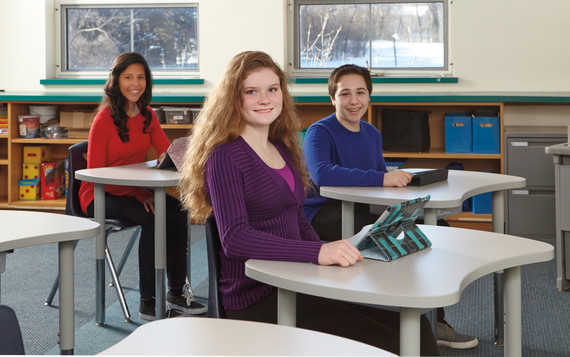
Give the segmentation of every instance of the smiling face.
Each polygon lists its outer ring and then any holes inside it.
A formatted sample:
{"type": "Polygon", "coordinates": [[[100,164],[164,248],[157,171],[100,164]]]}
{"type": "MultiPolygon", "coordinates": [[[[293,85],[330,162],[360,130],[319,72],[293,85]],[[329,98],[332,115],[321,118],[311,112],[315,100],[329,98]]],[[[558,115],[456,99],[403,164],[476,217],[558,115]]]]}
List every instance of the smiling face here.
{"type": "Polygon", "coordinates": [[[368,105],[370,100],[370,94],[368,90],[364,79],[361,75],[350,73],[339,78],[336,91],[334,97],[330,97],[335,108],[337,118],[342,125],[349,130],[356,132],[360,130],[360,121],[368,109],[368,105]]]}
{"type": "Polygon", "coordinates": [[[130,106],[134,106],[144,92],[146,87],[146,79],[145,70],[143,65],[139,63],[133,63],[126,68],[119,76],[119,86],[121,93],[127,100],[130,106]]]}
{"type": "Polygon", "coordinates": [[[283,103],[283,95],[279,78],[271,69],[264,68],[253,72],[248,75],[243,82],[242,105],[242,112],[246,121],[246,125],[252,128],[267,127],[281,114],[283,103]]]}

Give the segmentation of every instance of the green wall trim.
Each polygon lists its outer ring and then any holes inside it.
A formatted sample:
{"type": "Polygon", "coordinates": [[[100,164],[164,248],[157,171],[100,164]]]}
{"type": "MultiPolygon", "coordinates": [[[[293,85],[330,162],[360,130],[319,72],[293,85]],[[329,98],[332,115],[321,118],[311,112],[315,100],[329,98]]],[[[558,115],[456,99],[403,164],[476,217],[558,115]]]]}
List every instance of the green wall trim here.
{"type": "MultiPolygon", "coordinates": [[[[375,83],[458,83],[458,77],[372,77],[372,82],[375,83]]],[[[328,77],[298,77],[293,79],[293,83],[300,84],[324,84],[328,83],[328,77]]]]}
{"type": "MultiPolygon", "coordinates": [[[[498,103],[537,103],[570,104],[570,93],[564,92],[557,93],[553,92],[519,93],[482,93],[411,93],[389,94],[377,94],[371,96],[371,103],[392,103],[396,102],[411,103],[481,102],[498,103]]],[[[0,92],[0,102],[48,102],[61,103],[91,102],[96,103],[101,100],[102,93],[58,92],[0,92]]],[[[203,103],[206,94],[172,93],[154,93],[153,98],[153,103],[203,103]]],[[[330,97],[325,94],[294,94],[294,100],[298,103],[330,103],[330,97]]]]}
{"type": "MultiPolygon", "coordinates": [[[[45,85],[104,85],[107,79],[84,79],[72,78],[66,79],[62,78],[60,79],[44,79],[40,80],[40,84],[45,85]]],[[[204,84],[204,80],[196,78],[194,79],[168,78],[153,78],[153,85],[200,85],[204,84]]]]}
{"type": "MultiPolygon", "coordinates": [[[[102,93],[33,93],[19,92],[21,93],[0,92],[0,102],[40,102],[67,103],[90,102],[97,103],[101,101],[102,97],[102,93]]],[[[153,103],[202,103],[206,97],[202,95],[197,95],[164,93],[153,94],[153,103]]]]}

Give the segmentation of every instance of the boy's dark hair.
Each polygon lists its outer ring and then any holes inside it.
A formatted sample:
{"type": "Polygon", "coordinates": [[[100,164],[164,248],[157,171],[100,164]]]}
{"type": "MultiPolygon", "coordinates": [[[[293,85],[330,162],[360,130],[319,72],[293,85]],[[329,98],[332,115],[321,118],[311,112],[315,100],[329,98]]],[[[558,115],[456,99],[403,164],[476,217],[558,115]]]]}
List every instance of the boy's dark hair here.
{"type": "Polygon", "coordinates": [[[338,82],[343,75],[350,74],[356,74],[362,76],[366,84],[366,86],[370,95],[372,94],[372,82],[370,73],[367,68],[362,67],[352,64],[346,64],[334,69],[329,78],[328,87],[329,94],[333,99],[336,92],[338,86],[338,82]]]}

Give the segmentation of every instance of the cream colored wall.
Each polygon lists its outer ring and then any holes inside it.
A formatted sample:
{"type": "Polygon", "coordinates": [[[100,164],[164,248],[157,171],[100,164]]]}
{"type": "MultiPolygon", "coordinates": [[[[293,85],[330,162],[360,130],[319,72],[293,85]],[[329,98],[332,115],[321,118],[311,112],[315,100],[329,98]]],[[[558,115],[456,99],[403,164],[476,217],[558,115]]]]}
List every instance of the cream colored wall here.
{"type": "MultiPolygon", "coordinates": [[[[520,92],[570,92],[570,42],[568,38],[570,23],[567,19],[570,9],[570,0],[552,0],[540,2],[528,0],[454,0],[451,6],[451,56],[453,63],[453,75],[459,78],[459,84],[384,84],[375,86],[375,93],[414,92],[436,92],[440,93],[483,92],[513,93],[520,92]]],[[[155,86],[156,91],[206,94],[218,77],[226,62],[235,54],[244,50],[261,50],[269,52],[284,68],[287,60],[286,51],[287,0],[199,0],[200,76],[206,83],[202,86],[155,86]]],[[[53,60],[54,44],[53,27],[54,17],[50,10],[53,0],[1,0],[0,5],[0,88],[9,91],[90,91],[100,91],[102,86],[41,86],[38,80],[53,77],[53,60]]],[[[292,85],[292,92],[298,94],[313,93],[326,94],[326,86],[322,84],[292,85]]]]}

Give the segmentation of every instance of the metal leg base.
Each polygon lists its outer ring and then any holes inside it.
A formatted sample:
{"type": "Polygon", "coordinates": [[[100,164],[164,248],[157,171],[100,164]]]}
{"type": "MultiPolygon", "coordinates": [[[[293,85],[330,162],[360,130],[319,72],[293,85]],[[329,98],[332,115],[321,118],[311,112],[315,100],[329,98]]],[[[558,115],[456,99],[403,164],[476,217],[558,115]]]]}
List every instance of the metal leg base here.
{"type": "Polygon", "coordinates": [[[494,345],[499,346],[504,346],[504,295],[503,291],[504,283],[504,272],[496,272],[493,274],[494,292],[494,320],[495,324],[494,329],[494,345]]]}

